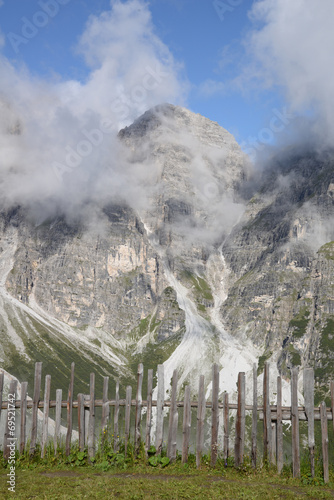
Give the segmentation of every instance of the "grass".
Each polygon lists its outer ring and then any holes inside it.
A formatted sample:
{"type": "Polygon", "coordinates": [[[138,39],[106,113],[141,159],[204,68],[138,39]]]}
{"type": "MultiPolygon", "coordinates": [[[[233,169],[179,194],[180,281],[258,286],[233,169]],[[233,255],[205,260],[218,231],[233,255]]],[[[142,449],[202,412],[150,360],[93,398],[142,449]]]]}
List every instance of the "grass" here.
{"type": "Polygon", "coordinates": [[[32,458],[27,453],[16,460],[16,484],[15,493],[9,493],[6,486],[8,468],[4,460],[0,458],[0,498],[41,499],[55,500],[62,499],[99,498],[142,499],[205,499],[209,498],[230,499],[292,499],[296,498],[323,499],[334,498],[334,476],[331,471],[330,484],[324,486],[322,477],[321,466],[319,461],[314,480],[310,476],[307,461],[301,461],[301,479],[292,479],[291,466],[285,466],[280,475],[272,465],[252,468],[249,458],[245,457],[243,466],[236,468],[231,457],[226,462],[220,457],[215,468],[210,467],[210,456],[206,455],[202,457],[201,467],[197,470],[195,455],[189,454],[188,464],[181,464],[181,455],[177,455],[176,462],[169,463],[165,451],[155,461],[155,448],[151,448],[147,459],[142,445],[137,456],[129,443],[127,457],[122,444],[118,453],[114,453],[107,440],[101,452],[101,446],[93,463],[88,463],[87,450],[80,452],[76,445],[72,447],[70,456],[66,457],[62,448],[55,457],[51,444],[45,459],[41,459],[38,453],[32,458]]]}

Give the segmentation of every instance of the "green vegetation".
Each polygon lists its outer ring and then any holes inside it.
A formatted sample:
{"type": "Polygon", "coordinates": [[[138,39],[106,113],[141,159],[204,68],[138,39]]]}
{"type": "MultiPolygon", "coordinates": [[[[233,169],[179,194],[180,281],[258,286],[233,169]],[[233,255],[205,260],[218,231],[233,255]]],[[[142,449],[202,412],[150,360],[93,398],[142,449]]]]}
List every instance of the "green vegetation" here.
{"type": "Polygon", "coordinates": [[[290,321],[289,326],[289,327],[293,328],[293,336],[297,339],[301,338],[305,335],[307,327],[310,318],[310,311],[306,308],[308,307],[304,306],[300,310],[297,316],[296,316],[290,321]]]}
{"type": "MultiPolygon", "coordinates": [[[[321,461],[316,459],[316,476],[311,478],[307,461],[301,460],[301,479],[293,479],[291,465],[285,465],[280,476],[274,466],[259,466],[253,470],[249,458],[245,457],[243,465],[239,467],[234,466],[233,458],[229,458],[226,462],[219,456],[215,468],[210,467],[210,455],[203,455],[200,469],[196,469],[196,460],[194,455],[190,453],[187,464],[182,464],[180,454],[172,464],[167,457],[164,448],[160,456],[156,456],[154,447],[151,447],[146,458],[142,445],[137,456],[130,442],[126,455],[123,443],[115,454],[107,438],[104,445],[99,447],[95,458],[89,462],[87,450],[79,451],[78,446],[73,446],[70,454],[67,458],[62,448],[55,456],[52,446],[48,447],[46,457],[42,460],[38,453],[30,459],[28,453],[20,457],[16,456],[16,491],[12,496],[21,499],[35,498],[52,500],[78,498],[115,498],[136,500],[141,499],[205,499],[209,498],[230,499],[293,499],[300,497],[319,500],[333,498],[334,478],[333,471],[330,472],[330,482],[327,486],[323,484],[321,461]]],[[[0,498],[9,498],[6,481],[8,469],[6,462],[0,458],[0,498]]]]}
{"type": "Polygon", "coordinates": [[[257,374],[260,375],[264,370],[264,366],[266,361],[272,356],[273,352],[271,351],[265,351],[264,354],[259,357],[258,362],[257,374]]]}
{"type": "Polygon", "coordinates": [[[300,366],[301,364],[301,357],[299,353],[292,344],[290,344],[288,350],[290,359],[293,366],[300,366]]]}
{"type": "Polygon", "coordinates": [[[334,260],[334,241],[330,241],[332,242],[327,243],[321,247],[318,251],[318,253],[323,255],[326,259],[330,260],[334,260]]]}
{"type": "Polygon", "coordinates": [[[183,271],[181,276],[185,282],[187,287],[191,289],[192,294],[196,303],[198,311],[204,316],[206,315],[206,308],[211,304],[207,304],[210,303],[213,305],[214,298],[213,300],[212,290],[206,280],[194,274],[189,271],[183,271]]]}

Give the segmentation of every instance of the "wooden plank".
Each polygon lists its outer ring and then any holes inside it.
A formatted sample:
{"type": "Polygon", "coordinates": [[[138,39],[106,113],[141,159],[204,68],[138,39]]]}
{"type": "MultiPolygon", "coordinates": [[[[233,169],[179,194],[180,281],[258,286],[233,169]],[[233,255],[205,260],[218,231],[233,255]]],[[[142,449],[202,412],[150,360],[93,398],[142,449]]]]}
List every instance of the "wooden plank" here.
{"type": "Polygon", "coordinates": [[[216,463],[218,454],[218,441],[219,419],[219,369],[218,364],[214,364],[212,368],[212,410],[211,433],[211,466],[214,467],[216,463]]]}
{"type": "Polygon", "coordinates": [[[269,391],[269,362],[265,362],[264,368],[263,381],[263,458],[264,462],[270,461],[272,456],[272,447],[271,424],[270,396],[269,391]]]}
{"type": "Polygon", "coordinates": [[[159,364],[157,369],[158,379],[157,403],[156,426],[156,442],[155,446],[157,451],[155,452],[159,455],[161,453],[163,440],[164,403],[165,390],[164,383],[164,365],[159,364]]]}
{"type": "Polygon", "coordinates": [[[45,449],[47,444],[48,438],[48,430],[49,412],[49,408],[51,388],[51,375],[46,375],[45,381],[44,402],[43,422],[42,433],[41,454],[41,458],[45,458],[45,449]]]}
{"type": "Polygon", "coordinates": [[[125,456],[127,456],[127,448],[130,435],[130,428],[131,408],[131,404],[132,388],[131,386],[127,386],[126,391],[126,396],[125,417],[125,435],[124,439],[125,445],[125,456]]]}
{"type": "Polygon", "coordinates": [[[201,460],[202,456],[204,440],[204,424],[206,407],[205,403],[204,380],[204,375],[201,375],[199,381],[198,409],[197,414],[197,424],[196,447],[196,464],[198,469],[201,464],[201,460]]]}
{"type": "Polygon", "coordinates": [[[177,392],[178,373],[176,368],[173,373],[172,381],[171,396],[171,403],[169,415],[169,425],[168,434],[167,451],[167,455],[171,461],[174,461],[176,457],[176,441],[177,433],[178,415],[176,402],[177,392]]]}
{"type": "Polygon", "coordinates": [[[116,381],[116,391],[115,398],[114,419],[114,452],[117,453],[119,449],[119,398],[119,381],[116,381]]]}
{"type": "Polygon", "coordinates": [[[90,386],[89,417],[88,440],[88,455],[89,459],[95,457],[95,373],[90,373],[90,386]]]}
{"type": "Polygon", "coordinates": [[[109,416],[109,408],[108,393],[109,377],[105,376],[103,380],[103,404],[102,408],[101,429],[101,444],[103,448],[105,441],[107,437],[108,426],[109,416]]]}
{"type": "Polygon", "coordinates": [[[27,391],[28,383],[26,382],[22,382],[21,385],[21,401],[20,408],[21,412],[20,427],[20,447],[19,445],[20,454],[23,454],[25,449],[26,443],[26,433],[27,411],[27,391]]]}
{"type": "Polygon", "coordinates": [[[54,445],[54,451],[56,457],[58,447],[61,443],[60,431],[61,423],[61,419],[62,397],[62,389],[57,389],[56,392],[56,401],[55,420],[55,424],[54,445]]]}
{"type": "Polygon", "coordinates": [[[29,452],[30,456],[34,455],[36,448],[37,437],[38,415],[38,406],[40,399],[41,382],[42,368],[42,362],[37,362],[35,365],[34,388],[33,402],[32,411],[32,424],[31,435],[30,448],[29,452]]]}
{"type": "Polygon", "coordinates": [[[85,445],[85,420],[84,399],[84,395],[80,392],[77,397],[78,399],[78,423],[79,445],[79,449],[81,452],[84,451],[85,445]]]}
{"type": "Polygon", "coordinates": [[[281,376],[277,376],[277,413],[276,436],[276,460],[278,473],[281,473],[283,466],[283,431],[282,408],[282,380],[281,376]]]}
{"type": "Polygon", "coordinates": [[[299,435],[299,426],[298,403],[298,368],[294,367],[291,371],[291,409],[292,431],[292,455],[293,473],[293,477],[300,477],[300,458],[299,435]]]}
{"type": "Polygon", "coordinates": [[[239,372],[238,377],[238,406],[236,420],[236,425],[235,448],[235,464],[238,468],[243,462],[244,449],[245,431],[245,372],[239,372]]]}
{"type": "Polygon", "coordinates": [[[184,400],[183,423],[183,435],[182,458],[182,463],[187,463],[188,458],[189,444],[190,440],[191,420],[191,407],[190,400],[191,394],[189,385],[185,386],[184,400]]]}
{"type": "Polygon", "coordinates": [[[227,465],[227,460],[229,456],[229,397],[227,392],[225,390],[224,395],[223,405],[224,419],[224,451],[223,449],[224,459],[225,465],[227,465]]]}
{"type": "Polygon", "coordinates": [[[314,372],[313,368],[304,368],[304,380],[303,378],[304,386],[304,396],[305,412],[307,417],[308,423],[308,443],[310,458],[311,474],[313,478],[315,474],[315,446],[314,423],[314,372]]]}
{"type": "Polygon", "coordinates": [[[84,393],[84,428],[85,444],[88,448],[89,436],[90,416],[90,395],[85,395],[84,393]]]}
{"type": "Polygon", "coordinates": [[[325,401],[320,404],[321,424],[322,448],[323,469],[324,473],[324,482],[327,483],[329,482],[329,471],[328,448],[328,435],[327,414],[325,401]]]}
{"type": "Polygon", "coordinates": [[[72,425],[73,401],[74,379],[74,372],[75,364],[76,363],[72,362],[71,367],[71,375],[68,393],[67,408],[67,423],[66,446],[66,455],[68,456],[70,453],[71,445],[72,429],[72,425]]]}
{"type": "Polygon", "coordinates": [[[253,397],[252,420],[252,426],[251,449],[251,456],[252,466],[256,469],[257,457],[257,398],[258,400],[257,393],[257,365],[255,362],[253,365],[253,397]]]}
{"type": "Polygon", "coordinates": [[[4,377],[4,372],[2,371],[0,371],[0,417],[1,419],[2,403],[3,395],[4,377]]]}
{"type": "Polygon", "coordinates": [[[334,380],[331,380],[330,384],[331,400],[331,412],[333,428],[333,433],[334,431],[334,380]]]}
{"type": "Polygon", "coordinates": [[[3,455],[6,460],[10,460],[9,459],[12,454],[12,451],[15,451],[16,447],[16,436],[15,438],[16,430],[16,412],[15,408],[17,385],[17,380],[14,379],[10,381],[8,396],[7,401],[7,413],[5,427],[5,431],[3,445],[3,455]]]}
{"type": "Polygon", "coordinates": [[[147,391],[147,402],[146,425],[146,430],[145,447],[146,455],[151,445],[151,438],[152,416],[152,402],[153,380],[153,370],[149,368],[148,372],[147,391]]]}
{"type": "Polygon", "coordinates": [[[142,399],[142,393],[143,371],[143,364],[139,363],[137,371],[137,385],[136,402],[135,425],[135,453],[138,454],[140,446],[141,440],[141,421],[142,399]]]}

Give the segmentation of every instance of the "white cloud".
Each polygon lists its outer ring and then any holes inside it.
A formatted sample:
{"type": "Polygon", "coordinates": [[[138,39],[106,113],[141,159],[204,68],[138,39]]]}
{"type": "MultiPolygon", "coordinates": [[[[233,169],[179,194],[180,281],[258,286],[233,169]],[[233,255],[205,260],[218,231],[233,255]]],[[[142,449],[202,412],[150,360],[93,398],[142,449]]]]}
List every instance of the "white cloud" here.
{"type": "Polygon", "coordinates": [[[174,60],[169,50],[155,34],[147,4],[140,0],[131,0],[125,3],[113,0],[111,10],[90,18],[78,46],[78,50],[84,57],[91,70],[89,77],[85,83],[79,81],[49,82],[30,75],[26,68],[14,68],[5,57],[0,55],[0,198],[3,209],[16,204],[28,205],[43,217],[53,214],[56,209],[65,210],[69,213],[77,213],[89,199],[103,204],[117,198],[134,199],[137,190],[137,198],[146,194],[138,191],[138,186],[144,174],[126,162],[126,155],[116,139],[116,134],[120,127],[130,122],[148,108],[165,101],[180,103],[184,101],[187,89],[180,75],[181,68],[174,60]],[[56,176],[62,169],[66,171],[62,178],[56,176]]]}
{"type": "Polygon", "coordinates": [[[255,80],[258,84],[268,87],[281,86],[285,89],[287,101],[293,111],[316,114],[318,133],[328,140],[333,137],[334,127],[334,73],[333,58],[334,36],[333,24],[334,14],[334,4],[332,0],[323,0],[319,2],[308,0],[258,0],[254,4],[249,16],[256,26],[251,33],[247,41],[248,50],[252,58],[252,64],[247,66],[244,75],[255,80]]]}

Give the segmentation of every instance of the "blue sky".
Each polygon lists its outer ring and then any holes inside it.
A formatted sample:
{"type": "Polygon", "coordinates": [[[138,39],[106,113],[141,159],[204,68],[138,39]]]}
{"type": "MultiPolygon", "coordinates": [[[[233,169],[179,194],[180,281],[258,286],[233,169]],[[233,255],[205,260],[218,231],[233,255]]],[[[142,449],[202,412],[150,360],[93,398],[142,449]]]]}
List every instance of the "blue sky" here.
{"type": "Polygon", "coordinates": [[[42,166],[47,160],[46,149],[52,158],[64,156],[70,144],[77,144],[82,138],[83,130],[93,126],[100,128],[107,122],[114,131],[127,125],[152,106],[164,102],[182,105],[217,122],[233,134],[245,152],[255,161],[269,148],[299,141],[332,144],[334,135],[334,74],[332,56],[334,45],[334,1],[328,0],[316,3],[311,0],[124,0],[0,0],[0,101],[7,102],[7,112],[18,116],[31,136],[30,143],[36,140],[35,151],[43,151],[45,158],[39,158],[42,166]]]}
{"type": "MultiPolygon", "coordinates": [[[[236,136],[239,143],[256,134],[269,120],[273,109],[282,106],[282,96],[277,89],[257,91],[235,88],[231,85],[224,89],[209,93],[204,90],[206,81],[217,81],[222,82],[233,78],[238,72],[245,56],[244,40],[252,25],[247,15],[253,4],[252,0],[229,0],[219,3],[203,0],[151,0],[149,6],[156,35],[166,45],[176,61],[182,68],[179,73],[188,84],[188,89],[181,103],[193,110],[217,122],[236,136]]],[[[22,30],[27,24],[24,18],[31,22],[43,24],[43,14],[40,18],[36,13],[42,10],[43,1],[4,0],[0,13],[0,27],[5,42],[2,51],[8,60],[18,68],[24,63],[32,74],[51,80],[60,79],[64,80],[73,79],[83,82],[88,78],[90,70],[81,55],[77,54],[75,49],[79,39],[84,31],[89,16],[98,15],[111,8],[109,0],[63,0],[64,5],[48,6],[58,11],[52,19],[51,15],[45,26],[37,27],[37,34],[25,42],[8,34],[12,33],[22,37],[22,30]]]]}

